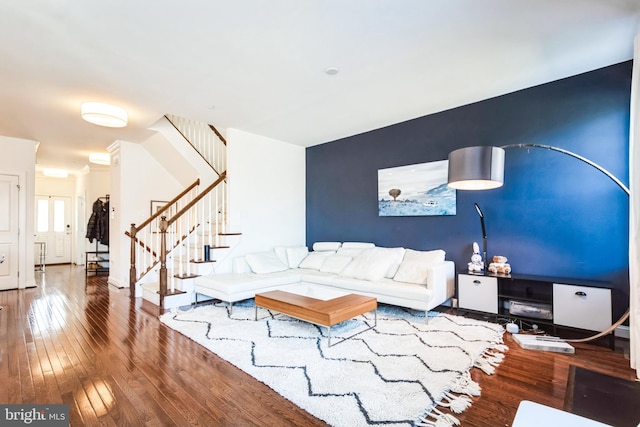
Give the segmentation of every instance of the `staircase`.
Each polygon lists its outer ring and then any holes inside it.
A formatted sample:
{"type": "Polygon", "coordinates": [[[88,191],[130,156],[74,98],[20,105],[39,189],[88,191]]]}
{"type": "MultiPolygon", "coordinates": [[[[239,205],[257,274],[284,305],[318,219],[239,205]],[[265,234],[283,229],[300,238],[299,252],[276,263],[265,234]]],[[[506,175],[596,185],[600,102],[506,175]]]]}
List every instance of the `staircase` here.
{"type": "Polygon", "coordinates": [[[192,280],[202,274],[212,274],[215,260],[229,253],[230,245],[228,240],[241,234],[227,232],[227,221],[226,142],[221,134],[212,126],[172,116],[165,116],[191,148],[196,151],[214,172],[215,180],[206,186],[198,179],[188,186],[179,194],[138,225],[132,224],[130,230],[125,233],[131,240],[129,277],[131,298],[140,297],[163,310],[179,306],[190,305],[196,300],[192,280]]]}

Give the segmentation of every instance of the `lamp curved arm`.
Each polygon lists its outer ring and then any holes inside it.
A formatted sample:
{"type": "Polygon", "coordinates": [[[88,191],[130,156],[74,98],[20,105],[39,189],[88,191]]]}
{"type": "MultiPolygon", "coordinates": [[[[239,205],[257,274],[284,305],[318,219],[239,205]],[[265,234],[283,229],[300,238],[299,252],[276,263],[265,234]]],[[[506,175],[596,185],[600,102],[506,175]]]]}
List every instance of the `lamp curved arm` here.
{"type": "MultiPolygon", "coordinates": [[[[594,162],[582,156],[567,150],[560,148],[541,144],[527,143],[521,143],[502,146],[501,149],[514,148],[541,148],[559,152],[575,158],[593,167],[605,175],[618,185],[629,197],[630,195],[630,191],[628,187],[606,169],[594,162]]],[[[590,337],[578,339],[563,340],[567,342],[588,342],[610,334],[628,318],[631,310],[628,308],[621,318],[604,331],[590,337]]]]}
{"type": "Polygon", "coordinates": [[[557,147],[547,145],[530,143],[520,143],[516,144],[512,144],[499,147],[503,149],[512,148],[541,148],[559,152],[571,156],[593,167],[604,174],[614,182],[629,196],[630,192],[629,188],[611,173],[600,165],[576,153],[557,147]]]}

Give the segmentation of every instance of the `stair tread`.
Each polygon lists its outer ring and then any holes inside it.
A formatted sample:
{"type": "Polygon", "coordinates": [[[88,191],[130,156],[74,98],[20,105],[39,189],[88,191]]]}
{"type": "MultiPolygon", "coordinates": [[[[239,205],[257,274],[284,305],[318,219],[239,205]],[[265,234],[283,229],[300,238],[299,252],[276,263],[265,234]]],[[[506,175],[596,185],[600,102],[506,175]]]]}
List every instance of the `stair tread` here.
{"type": "Polygon", "coordinates": [[[168,296],[176,295],[181,294],[186,294],[187,292],[181,290],[175,289],[172,291],[168,289],[166,295],[165,293],[165,297],[168,296]]]}
{"type": "Polygon", "coordinates": [[[188,274],[181,275],[177,274],[172,277],[174,277],[180,279],[186,279],[193,278],[201,276],[197,274],[192,274],[186,275],[188,274]]]}

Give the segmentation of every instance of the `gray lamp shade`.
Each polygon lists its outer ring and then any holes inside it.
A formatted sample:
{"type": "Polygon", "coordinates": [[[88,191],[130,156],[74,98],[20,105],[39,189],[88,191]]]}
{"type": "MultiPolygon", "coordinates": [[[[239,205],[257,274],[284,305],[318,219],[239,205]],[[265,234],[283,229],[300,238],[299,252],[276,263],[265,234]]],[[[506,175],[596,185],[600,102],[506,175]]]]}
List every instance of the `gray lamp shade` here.
{"type": "Polygon", "coordinates": [[[465,190],[484,190],[497,188],[503,185],[504,171],[504,149],[498,147],[488,146],[476,146],[459,149],[451,152],[448,157],[448,186],[456,189],[465,190]]]}

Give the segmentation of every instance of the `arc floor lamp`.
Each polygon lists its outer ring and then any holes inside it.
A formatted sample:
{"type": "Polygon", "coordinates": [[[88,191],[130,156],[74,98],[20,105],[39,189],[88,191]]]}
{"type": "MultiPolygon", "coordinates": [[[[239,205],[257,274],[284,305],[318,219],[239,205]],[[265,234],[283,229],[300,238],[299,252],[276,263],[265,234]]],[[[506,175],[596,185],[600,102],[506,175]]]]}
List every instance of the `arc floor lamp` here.
{"type": "MultiPolygon", "coordinates": [[[[614,182],[630,197],[630,189],[603,167],[584,157],[570,151],[560,148],[541,144],[527,143],[519,143],[500,147],[490,146],[477,146],[461,148],[451,152],[448,157],[448,185],[453,188],[461,190],[484,190],[497,188],[503,185],[504,179],[504,167],[505,149],[512,148],[540,148],[559,152],[577,159],[598,170],[614,182]]],[[[591,341],[611,333],[629,317],[629,307],[623,316],[608,329],[588,338],[571,340],[565,340],[571,342],[584,342],[591,341]]],[[[483,225],[484,250],[486,253],[486,235],[483,225]]],[[[481,219],[483,216],[477,206],[481,219]]]]}

